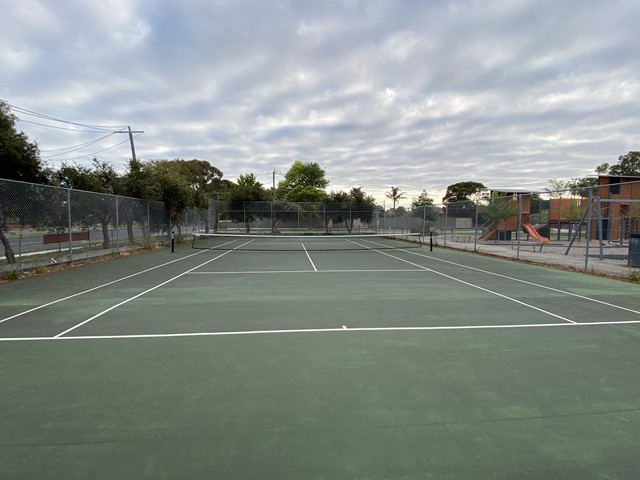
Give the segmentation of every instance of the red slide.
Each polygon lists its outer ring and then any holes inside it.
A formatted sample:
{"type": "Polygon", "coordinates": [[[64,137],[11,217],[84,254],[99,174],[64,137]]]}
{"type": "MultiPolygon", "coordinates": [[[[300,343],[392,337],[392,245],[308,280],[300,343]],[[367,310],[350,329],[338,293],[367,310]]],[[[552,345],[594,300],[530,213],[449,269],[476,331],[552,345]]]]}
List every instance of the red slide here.
{"type": "Polygon", "coordinates": [[[538,243],[543,244],[547,244],[549,243],[549,239],[545,237],[541,236],[537,229],[532,225],[528,223],[524,223],[523,226],[524,228],[530,236],[534,238],[538,243]]]}

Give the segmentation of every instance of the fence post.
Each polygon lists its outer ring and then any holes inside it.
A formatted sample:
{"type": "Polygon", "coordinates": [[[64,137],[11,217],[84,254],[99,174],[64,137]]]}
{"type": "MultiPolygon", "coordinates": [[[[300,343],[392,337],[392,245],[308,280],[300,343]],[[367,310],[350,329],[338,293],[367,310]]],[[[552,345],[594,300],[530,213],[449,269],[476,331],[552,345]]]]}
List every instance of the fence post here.
{"type": "Polygon", "coordinates": [[[116,217],[116,223],[115,227],[116,233],[116,252],[119,252],[119,238],[120,234],[119,229],[119,196],[115,196],[116,217]]]}
{"type": "MultiPolygon", "coordinates": [[[[560,195],[558,203],[558,210],[557,231],[557,241],[561,241],[561,230],[562,220],[561,222],[562,216],[562,195],[560,195]]],[[[570,239],[571,235],[569,235],[570,239]]]]}
{"type": "Polygon", "coordinates": [[[588,271],[588,267],[589,251],[591,235],[592,225],[592,212],[593,196],[593,192],[590,188],[589,195],[587,211],[587,228],[586,241],[585,258],[585,262],[584,271],[586,272],[588,271]]]}
{"type": "Polygon", "coordinates": [[[446,205],[444,206],[445,212],[445,220],[444,239],[444,246],[448,245],[447,244],[447,240],[448,220],[448,206],[446,205]]]}
{"type": "Polygon", "coordinates": [[[520,257],[521,236],[522,222],[522,210],[523,198],[522,194],[517,194],[518,202],[518,206],[517,229],[516,235],[517,241],[517,259],[521,258],[520,257]]]}
{"type": "Polygon", "coordinates": [[[69,260],[71,264],[73,262],[72,243],[72,226],[71,203],[71,189],[67,189],[67,201],[68,213],[69,247],[69,260]]]}
{"type": "Polygon", "coordinates": [[[599,253],[600,260],[602,260],[604,256],[603,249],[603,239],[604,241],[603,235],[602,208],[600,196],[598,196],[596,200],[597,204],[598,226],[599,253]]]}
{"type": "Polygon", "coordinates": [[[475,222],[474,243],[474,251],[477,251],[478,228],[479,212],[479,201],[476,197],[475,210],[475,222]]]}

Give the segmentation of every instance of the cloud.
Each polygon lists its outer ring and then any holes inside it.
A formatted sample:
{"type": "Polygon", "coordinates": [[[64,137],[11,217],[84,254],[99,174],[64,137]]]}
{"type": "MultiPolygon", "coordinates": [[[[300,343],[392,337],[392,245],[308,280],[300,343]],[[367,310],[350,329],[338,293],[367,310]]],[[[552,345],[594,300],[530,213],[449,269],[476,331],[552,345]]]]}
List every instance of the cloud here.
{"type": "MultiPolygon", "coordinates": [[[[638,148],[640,74],[636,51],[640,36],[633,20],[640,12],[637,3],[620,0],[587,2],[572,0],[562,2],[523,0],[508,2],[441,0],[427,2],[366,0],[291,2],[185,0],[179,3],[167,0],[86,2],[4,1],[0,24],[1,98],[15,105],[71,121],[104,125],[127,125],[146,132],[135,140],[140,158],[199,158],[208,160],[232,179],[251,172],[268,185],[274,169],[284,172],[295,160],[316,162],[325,168],[334,190],[362,186],[381,200],[391,184],[401,187],[414,197],[422,190],[441,192],[454,182],[472,180],[503,187],[545,187],[549,178],[571,178],[592,173],[596,165],[638,148]]],[[[45,150],[75,144],[79,135],[24,123],[19,126],[45,150]]],[[[123,169],[129,154],[125,145],[99,154],[123,169]]]]}

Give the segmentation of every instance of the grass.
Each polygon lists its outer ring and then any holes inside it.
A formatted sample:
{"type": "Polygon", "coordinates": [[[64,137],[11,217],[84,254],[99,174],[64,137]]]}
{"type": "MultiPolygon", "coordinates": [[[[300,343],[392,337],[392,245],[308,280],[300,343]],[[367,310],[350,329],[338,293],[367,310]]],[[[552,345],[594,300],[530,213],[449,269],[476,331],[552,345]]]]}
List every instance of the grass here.
{"type": "Polygon", "coordinates": [[[13,281],[17,280],[21,278],[21,273],[17,270],[12,270],[5,272],[3,275],[3,279],[9,281],[13,281]]]}

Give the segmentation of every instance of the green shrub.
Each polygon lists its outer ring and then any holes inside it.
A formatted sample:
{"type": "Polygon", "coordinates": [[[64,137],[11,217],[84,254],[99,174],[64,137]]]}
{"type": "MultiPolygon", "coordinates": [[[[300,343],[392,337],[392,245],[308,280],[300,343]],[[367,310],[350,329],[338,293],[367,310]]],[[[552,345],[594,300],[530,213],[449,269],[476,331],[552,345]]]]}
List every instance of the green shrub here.
{"type": "Polygon", "coordinates": [[[4,273],[3,278],[10,281],[18,280],[21,276],[19,271],[17,270],[11,270],[4,273]]]}

